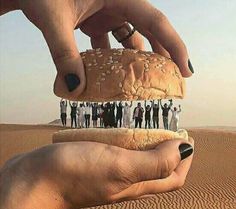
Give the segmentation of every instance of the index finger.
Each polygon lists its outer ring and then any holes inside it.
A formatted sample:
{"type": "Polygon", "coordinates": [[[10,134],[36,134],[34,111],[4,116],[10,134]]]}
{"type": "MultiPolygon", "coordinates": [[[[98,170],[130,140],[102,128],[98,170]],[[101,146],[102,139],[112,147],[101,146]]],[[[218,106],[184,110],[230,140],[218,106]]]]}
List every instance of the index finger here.
{"type": "Polygon", "coordinates": [[[127,1],[125,0],[121,0],[115,6],[117,10],[119,8],[122,13],[122,16],[126,17],[128,22],[132,23],[136,28],[136,29],[144,35],[148,32],[152,34],[157,41],[168,51],[170,55],[173,60],[178,66],[181,72],[184,77],[188,77],[192,75],[193,71],[192,66],[189,60],[187,49],[184,43],[176,31],[172,26],[167,18],[162,12],[151,5],[148,1],[144,0],[136,1],[138,0],[131,0],[127,1]]]}

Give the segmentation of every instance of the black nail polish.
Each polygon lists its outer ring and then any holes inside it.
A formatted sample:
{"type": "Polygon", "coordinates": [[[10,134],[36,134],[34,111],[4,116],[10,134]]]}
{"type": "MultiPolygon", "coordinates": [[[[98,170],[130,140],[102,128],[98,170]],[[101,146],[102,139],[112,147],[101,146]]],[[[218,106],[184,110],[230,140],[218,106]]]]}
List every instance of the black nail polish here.
{"type": "Polygon", "coordinates": [[[193,153],[193,149],[191,145],[187,144],[181,144],[179,147],[180,154],[181,156],[181,160],[185,159],[186,158],[192,154],[193,153]]]}
{"type": "Polygon", "coordinates": [[[79,78],[76,74],[71,73],[69,74],[68,74],[64,77],[65,79],[66,84],[69,91],[70,92],[71,92],[77,88],[80,83],[80,79],[79,78]]]}
{"type": "Polygon", "coordinates": [[[188,60],[188,66],[191,72],[194,73],[194,70],[190,60],[188,60]]]}

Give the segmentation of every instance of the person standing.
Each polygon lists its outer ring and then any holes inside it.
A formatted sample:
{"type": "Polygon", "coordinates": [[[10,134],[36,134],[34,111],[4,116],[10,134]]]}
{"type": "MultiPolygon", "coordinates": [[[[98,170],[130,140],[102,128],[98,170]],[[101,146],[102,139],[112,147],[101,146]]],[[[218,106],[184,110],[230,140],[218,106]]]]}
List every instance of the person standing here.
{"type": "Polygon", "coordinates": [[[78,127],[80,128],[84,128],[84,122],[85,118],[84,113],[85,111],[83,102],[82,104],[81,102],[78,108],[77,107],[78,121],[78,127]]]}
{"type": "Polygon", "coordinates": [[[123,126],[122,125],[123,109],[123,106],[120,100],[119,105],[116,104],[117,111],[116,114],[116,127],[118,127],[118,123],[119,121],[120,125],[119,127],[123,126]]]}
{"type": "Polygon", "coordinates": [[[86,128],[89,128],[90,126],[90,121],[91,111],[91,107],[90,109],[91,106],[89,102],[86,102],[85,109],[85,124],[86,128]]]}
{"type": "Polygon", "coordinates": [[[64,127],[66,127],[67,117],[67,100],[63,100],[63,97],[60,102],[60,115],[63,128],[64,127]]]}
{"type": "Polygon", "coordinates": [[[99,104],[95,103],[93,104],[92,105],[92,115],[93,127],[96,128],[97,127],[98,113],[98,105],[99,104]]]}
{"type": "Polygon", "coordinates": [[[103,120],[104,114],[103,103],[99,105],[98,106],[98,113],[100,121],[100,128],[104,127],[104,123],[103,120]]]}
{"type": "Polygon", "coordinates": [[[116,105],[114,101],[112,104],[111,102],[110,108],[111,106],[110,115],[110,127],[116,127],[116,122],[115,113],[115,109],[116,105]]]}
{"type": "Polygon", "coordinates": [[[153,99],[152,103],[153,117],[152,115],[153,123],[153,128],[155,128],[159,129],[159,114],[160,100],[158,100],[158,104],[155,104],[153,99]]]}
{"type": "Polygon", "coordinates": [[[141,127],[143,118],[143,114],[144,110],[141,106],[141,104],[142,103],[138,102],[137,107],[136,106],[133,113],[133,117],[135,121],[135,128],[139,127],[138,126],[138,124],[140,129],[141,127]]]}
{"type": "Polygon", "coordinates": [[[151,121],[151,111],[152,107],[150,105],[146,105],[146,99],[144,104],[145,108],[145,129],[146,129],[148,125],[149,130],[151,127],[151,123],[150,125],[151,121]]]}
{"type": "Polygon", "coordinates": [[[176,107],[174,107],[173,111],[171,108],[172,113],[172,117],[170,122],[170,126],[169,126],[171,131],[175,131],[174,132],[178,131],[179,115],[181,111],[181,107],[179,104],[179,109],[178,111],[176,107]]]}
{"type": "Polygon", "coordinates": [[[110,110],[110,102],[107,103],[103,104],[102,103],[101,107],[103,110],[103,118],[104,126],[105,128],[109,127],[109,116],[110,112],[109,114],[110,110]]]}
{"type": "Polygon", "coordinates": [[[71,117],[71,128],[73,128],[73,122],[75,124],[75,128],[77,128],[77,122],[76,118],[77,110],[78,102],[73,102],[72,105],[70,100],[69,102],[71,109],[71,115],[70,113],[71,117]]]}
{"type": "Polygon", "coordinates": [[[162,110],[163,121],[164,129],[167,130],[168,130],[168,115],[169,111],[173,104],[172,100],[170,100],[168,101],[170,102],[168,106],[166,102],[163,107],[162,104],[161,100],[160,99],[160,103],[162,110]]]}
{"type": "Polygon", "coordinates": [[[125,102],[124,110],[123,123],[125,128],[130,128],[130,117],[132,104],[132,100],[130,105],[129,106],[127,102],[125,102]]]}

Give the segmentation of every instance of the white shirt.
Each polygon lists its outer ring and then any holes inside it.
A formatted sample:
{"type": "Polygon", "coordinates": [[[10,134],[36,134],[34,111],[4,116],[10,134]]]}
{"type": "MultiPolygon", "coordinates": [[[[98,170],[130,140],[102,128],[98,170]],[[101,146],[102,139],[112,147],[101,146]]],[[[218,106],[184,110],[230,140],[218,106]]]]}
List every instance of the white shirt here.
{"type": "Polygon", "coordinates": [[[85,111],[84,107],[79,107],[77,108],[78,110],[78,115],[84,115],[84,111],[85,111]]]}
{"type": "Polygon", "coordinates": [[[60,107],[61,114],[62,113],[67,113],[67,105],[65,103],[64,106],[61,102],[60,107]]]}
{"type": "Polygon", "coordinates": [[[182,110],[177,111],[171,110],[172,112],[172,118],[178,120],[179,120],[179,114],[181,111],[182,110]]]}
{"type": "Polygon", "coordinates": [[[127,105],[127,107],[125,104],[124,109],[124,115],[130,115],[130,106],[127,105]]]}
{"type": "Polygon", "coordinates": [[[91,108],[89,106],[85,106],[85,114],[90,115],[91,115],[91,108]]]}

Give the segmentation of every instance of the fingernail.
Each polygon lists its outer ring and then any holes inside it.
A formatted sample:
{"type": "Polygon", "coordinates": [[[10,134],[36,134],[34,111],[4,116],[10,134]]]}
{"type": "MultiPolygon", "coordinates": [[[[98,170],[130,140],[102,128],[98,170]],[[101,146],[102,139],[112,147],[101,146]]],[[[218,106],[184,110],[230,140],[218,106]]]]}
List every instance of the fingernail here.
{"type": "Polygon", "coordinates": [[[68,74],[64,77],[65,79],[66,84],[69,91],[70,92],[71,92],[77,88],[80,83],[80,81],[79,77],[75,74],[69,73],[71,74],[68,74]]]}
{"type": "Polygon", "coordinates": [[[182,143],[179,147],[180,154],[181,156],[181,160],[185,159],[186,158],[192,154],[193,153],[193,149],[191,145],[184,143],[183,145],[182,143]]]}
{"type": "Polygon", "coordinates": [[[188,60],[188,66],[191,72],[194,73],[194,70],[190,60],[188,60]]]}

